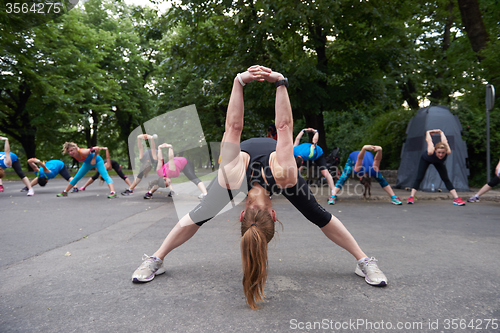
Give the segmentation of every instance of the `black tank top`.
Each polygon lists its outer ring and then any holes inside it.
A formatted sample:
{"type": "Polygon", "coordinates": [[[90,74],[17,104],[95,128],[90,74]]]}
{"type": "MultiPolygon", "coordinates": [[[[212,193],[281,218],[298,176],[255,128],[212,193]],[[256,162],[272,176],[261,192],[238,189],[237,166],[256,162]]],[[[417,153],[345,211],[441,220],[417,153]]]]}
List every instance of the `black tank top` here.
{"type": "Polygon", "coordinates": [[[250,155],[250,159],[246,174],[248,189],[252,188],[256,182],[271,193],[278,193],[279,189],[276,184],[276,182],[272,174],[269,162],[270,154],[276,150],[276,140],[269,138],[253,138],[241,142],[240,149],[250,155]]]}
{"type": "Polygon", "coordinates": [[[435,150],[434,153],[432,155],[428,155],[427,151],[424,151],[422,154],[422,158],[432,164],[443,164],[446,160],[448,155],[446,154],[444,158],[443,159],[439,159],[437,156],[435,150]]]}

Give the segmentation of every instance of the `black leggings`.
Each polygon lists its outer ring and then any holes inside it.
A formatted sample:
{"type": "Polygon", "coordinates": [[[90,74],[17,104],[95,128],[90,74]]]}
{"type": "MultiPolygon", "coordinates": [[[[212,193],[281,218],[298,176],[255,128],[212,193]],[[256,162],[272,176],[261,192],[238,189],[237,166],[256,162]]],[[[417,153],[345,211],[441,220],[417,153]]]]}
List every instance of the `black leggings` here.
{"type": "Polygon", "coordinates": [[[65,180],[70,181],[70,179],[71,177],[69,172],[66,166],[64,165],[62,169],[59,172],[59,173],[65,180]]]}
{"type": "MultiPolygon", "coordinates": [[[[128,177],[121,171],[121,167],[119,163],[117,161],[111,160],[112,169],[114,169],[119,176],[124,180],[128,177]]],[[[93,180],[95,181],[99,177],[100,173],[98,172],[96,172],[92,177],[93,180]]]]}
{"type": "Polygon", "coordinates": [[[17,161],[12,162],[12,167],[15,171],[16,173],[19,177],[21,179],[25,178],[25,174],[23,173],[21,165],[19,161],[20,160],[15,160],[17,161]]]}
{"type": "Polygon", "coordinates": [[[446,166],[442,163],[433,163],[429,162],[422,158],[421,157],[419,164],[416,178],[412,187],[414,189],[418,189],[430,164],[433,164],[438,172],[447,189],[450,191],[454,189],[454,187],[448,176],[446,166]]]}
{"type": "MultiPolygon", "coordinates": [[[[282,189],[281,193],[303,216],[320,228],[324,227],[330,222],[332,215],[317,202],[306,182],[301,176],[298,176],[297,183],[294,187],[282,189]]],[[[247,192],[244,182],[241,189],[229,190],[220,186],[218,180],[218,175],[212,181],[208,187],[208,194],[197,207],[192,210],[189,214],[194,223],[200,226],[214,217],[240,192],[247,192]]]]}

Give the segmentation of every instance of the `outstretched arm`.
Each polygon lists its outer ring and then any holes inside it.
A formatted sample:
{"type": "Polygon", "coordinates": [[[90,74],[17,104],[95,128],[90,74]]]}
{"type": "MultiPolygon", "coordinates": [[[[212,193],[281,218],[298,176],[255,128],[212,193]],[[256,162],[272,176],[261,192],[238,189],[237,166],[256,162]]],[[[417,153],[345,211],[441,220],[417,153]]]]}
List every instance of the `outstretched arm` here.
{"type": "Polygon", "coordinates": [[[157,159],[156,152],[156,147],[154,139],[154,136],[148,136],[150,144],[152,154],[152,158],[156,160],[157,159]]]}
{"type": "Polygon", "coordinates": [[[143,147],[141,141],[141,139],[147,139],[147,134],[141,134],[137,136],[137,141],[139,152],[139,159],[143,159],[142,158],[144,154],[143,147]]]}
{"type": "Polygon", "coordinates": [[[439,133],[441,138],[441,142],[445,144],[447,147],[447,155],[451,154],[451,149],[448,142],[446,137],[443,131],[441,130],[437,130],[436,133],[439,133]]]}
{"type": "Polygon", "coordinates": [[[433,154],[435,149],[433,141],[431,135],[434,131],[435,130],[428,130],[426,133],[427,150],[427,154],[430,155],[432,155],[433,154]]]}
{"type": "Polygon", "coordinates": [[[31,158],[27,161],[29,165],[32,168],[34,172],[38,172],[39,170],[39,168],[37,164],[35,164],[41,161],[35,158],[31,158]]]}
{"type": "Polygon", "coordinates": [[[107,170],[110,170],[112,167],[112,165],[110,157],[109,149],[107,147],[103,147],[101,148],[106,150],[106,161],[105,166],[107,170]]]}
{"type": "Polygon", "coordinates": [[[160,159],[163,159],[162,154],[162,148],[167,148],[169,149],[168,154],[169,161],[168,162],[170,171],[175,171],[176,169],[174,158],[175,157],[173,149],[173,146],[170,144],[164,143],[158,147],[158,170],[162,167],[160,159]]]}
{"type": "Polygon", "coordinates": [[[294,143],[294,147],[299,145],[301,139],[305,131],[305,129],[302,129],[296,137],[294,143]]]}
{"type": "Polygon", "coordinates": [[[172,146],[173,145],[169,145],[169,170],[174,171],[176,171],[176,166],[174,160],[174,152],[172,146]]]}
{"type": "Polygon", "coordinates": [[[313,139],[312,137],[312,142],[315,146],[316,145],[319,139],[319,134],[318,130],[312,128],[308,128],[309,132],[314,132],[313,139]]]}
{"type": "Polygon", "coordinates": [[[378,172],[380,168],[380,164],[382,159],[382,147],[380,146],[373,146],[376,153],[374,158],[373,169],[374,171],[378,172]]]}
{"type": "Polygon", "coordinates": [[[44,163],[42,161],[38,160],[39,165],[43,168],[44,172],[44,173],[48,174],[46,173],[51,173],[52,171],[46,167],[44,163]]]}
{"type": "Polygon", "coordinates": [[[233,85],[226,116],[225,130],[221,144],[221,161],[219,171],[219,184],[224,187],[231,188],[238,188],[244,179],[248,160],[244,156],[248,154],[242,154],[240,148],[240,143],[244,120],[244,109],[243,86],[255,80],[262,81],[265,79],[262,77],[269,74],[263,70],[257,65],[251,67],[246,71],[237,75],[233,81],[233,85]]]}
{"type": "MultiPolygon", "coordinates": [[[[287,85],[281,85],[276,87],[275,110],[275,122],[278,134],[276,149],[275,153],[271,154],[270,159],[271,170],[277,184],[282,188],[293,187],[297,181],[297,167],[293,153],[294,142],[293,141],[293,117],[291,105],[287,89],[287,85]]],[[[270,73],[265,79],[269,82],[275,83],[285,79],[283,75],[268,68],[262,68],[270,73]]]]}
{"type": "Polygon", "coordinates": [[[371,145],[367,145],[363,146],[359,154],[358,155],[354,168],[355,173],[360,171],[363,164],[363,161],[365,153],[368,150],[373,150],[373,146],[371,145]]]}
{"type": "Polygon", "coordinates": [[[162,150],[162,146],[161,144],[158,148],[158,153],[157,166],[157,170],[162,170],[163,164],[163,156],[161,148],[162,150]]]}

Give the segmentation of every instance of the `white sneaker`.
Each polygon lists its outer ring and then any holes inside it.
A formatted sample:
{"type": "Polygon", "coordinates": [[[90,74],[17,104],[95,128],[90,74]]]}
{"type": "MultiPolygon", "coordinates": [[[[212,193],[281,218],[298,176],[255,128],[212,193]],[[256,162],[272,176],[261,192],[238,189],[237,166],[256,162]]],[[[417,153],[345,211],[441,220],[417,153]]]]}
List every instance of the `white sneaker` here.
{"type": "Polygon", "coordinates": [[[355,272],[359,276],[364,277],[366,282],[371,285],[376,286],[385,286],[388,282],[386,277],[382,271],[378,267],[377,263],[377,259],[373,258],[367,258],[361,262],[358,261],[355,272]]]}
{"type": "Polygon", "coordinates": [[[132,282],[148,282],[154,279],[155,276],[165,273],[165,269],[163,265],[163,261],[144,254],[143,257],[143,262],[135,271],[132,276],[132,282]]]}
{"type": "Polygon", "coordinates": [[[199,199],[201,200],[205,198],[207,194],[203,194],[203,193],[199,195],[198,198],[199,199]]]}
{"type": "Polygon", "coordinates": [[[34,194],[35,194],[33,189],[29,189],[27,195],[28,196],[34,196],[34,194]]]}

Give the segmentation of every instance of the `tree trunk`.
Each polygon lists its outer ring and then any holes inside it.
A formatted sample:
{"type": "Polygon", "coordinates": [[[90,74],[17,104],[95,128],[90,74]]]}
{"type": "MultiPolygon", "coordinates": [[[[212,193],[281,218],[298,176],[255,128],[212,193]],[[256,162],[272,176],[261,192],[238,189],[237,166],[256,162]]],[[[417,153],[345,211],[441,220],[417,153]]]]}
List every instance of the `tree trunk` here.
{"type": "MultiPolygon", "coordinates": [[[[20,143],[24,150],[27,158],[36,157],[36,147],[35,142],[36,128],[31,123],[31,118],[26,108],[26,106],[31,95],[31,90],[26,82],[21,82],[17,95],[15,94],[9,89],[4,90],[7,96],[9,96],[10,100],[3,100],[6,106],[12,111],[10,114],[6,113],[8,121],[4,122],[0,125],[0,130],[7,134],[20,143]]],[[[11,151],[14,153],[18,153],[15,147],[11,143],[11,151]]],[[[28,171],[32,171],[32,168],[27,164],[28,171]]]]}
{"type": "Polygon", "coordinates": [[[461,14],[463,26],[464,26],[467,33],[468,38],[471,44],[473,50],[477,55],[479,62],[485,58],[478,54],[482,49],[486,47],[489,37],[484,24],[479,6],[478,0],[457,0],[461,14]]]}
{"type": "Polygon", "coordinates": [[[419,109],[419,105],[418,98],[415,97],[416,89],[411,79],[409,79],[408,82],[400,84],[400,91],[401,89],[403,99],[407,102],[410,108],[410,109],[415,110],[415,111],[419,109]]]}
{"type": "MultiPolygon", "coordinates": [[[[326,52],[327,37],[322,26],[314,23],[309,26],[309,33],[310,37],[313,42],[317,57],[317,62],[316,67],[318,71],[323,73],[328,74],[328,59],[326,52]]],[[[328,147],[327,145],[324,124],[324,119],[322,111],[326,108],[327,101],[322,100],[320,104],[320,109],[305,115],[306,127],[311,127],[317,129],[319,133],[318,145],[324,150],[324,154],[327,155],[328,147]]],[[[328,89],[327,82],[322,79],[318,83],[321,89],[325,91],[328,89]]]]}

